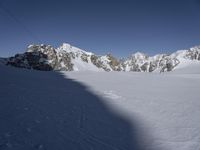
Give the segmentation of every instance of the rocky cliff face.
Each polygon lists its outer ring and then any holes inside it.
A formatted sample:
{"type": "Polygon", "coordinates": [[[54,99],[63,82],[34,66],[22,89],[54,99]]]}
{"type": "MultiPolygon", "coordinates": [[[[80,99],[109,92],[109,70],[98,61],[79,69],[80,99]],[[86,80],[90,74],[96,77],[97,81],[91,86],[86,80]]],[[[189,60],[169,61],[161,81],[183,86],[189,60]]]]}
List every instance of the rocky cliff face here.
{"type": "Polygon", "coordinates": [[[30,69],[42,70],[46,71],[53,70],[61,70],[72,71],[73,69],[73,64],[71,64],[71,60],[68,53],[63,53],[62,55],[55,50],[52,46],[48,45],[31,45],[27,48],[27,52],[26,52],[22,54],[17,54],[13,57],[10,57],[7,63],[8,65],[12,65],[12,66],[25,68],[30,69]]]}
{"type": "Polygon", "coordinates": [[[78,48],[72,46],[68,44],[64,43],[63,45],[56,49],[49,45],[32,45],[28,46],[27,50],[25,53],[21,54],[17,54],[13,57],[8,58],[7,65],[24,68],[31,69],[42,70],[47,71],[52,70],[73,71],[86,70],[88,70],[86,69],[98,71],[96,70],[115,71],[120,70],[119,64],[118,60],[111,55],[102,56],[98,56],[90,52],[87,52],[78,48]]]}
{"type": "Polygon", "coordinates": [[[160,70],[162,72],[166,71],[170,71],[180,63],[178,59],[176,58],[174,58],[169,55],[162,54],[156,55],[152,57],[147,56],[147,55],[141,53],[138,53],[134,54],[124,62],[125,69],[123,70],[127,71],[144,72],[152,72],[156,70],[160,70]]]}
{"type": "Polygon", "coordinates": [[[32,45],[28,46],[27,51],[22,54],[17,54],[13,57],[11,57],[6,60],[7,64],[12,66],[30,69],[42,70],[47,71],[52,70],[75,71],[87,70],[98,71],[127,71],[142,72],[146,72],[161,71],[159,72],[171,71],[179,65],[183,60],[200,61],[200,47],[193,47],[188,50],[184,50],[178,51],[169,55],[164,54],[160,54],[150,57],[142,53],[138,52],[132,55],[128,58],[123,60],[119,60],[110,54],[104,56],[100,56],[93,54],[95,53],[88,52],[72,46],[65,43],[56,49],[49,45],[32,45]]]}

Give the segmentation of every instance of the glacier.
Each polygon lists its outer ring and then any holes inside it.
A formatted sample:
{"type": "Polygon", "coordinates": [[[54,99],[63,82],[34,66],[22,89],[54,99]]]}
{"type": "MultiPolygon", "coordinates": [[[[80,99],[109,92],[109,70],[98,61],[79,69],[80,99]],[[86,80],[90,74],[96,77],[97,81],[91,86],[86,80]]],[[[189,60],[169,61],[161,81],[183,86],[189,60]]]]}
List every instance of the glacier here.
{"type": "Polygon", "coordinates": [[[0,64],[0,119],[0,149],[20,150],[35,149],[41,150],[45,149],[52,150],[86,150],[90,149],[101,150],[182,150],[196,150],[200,149],[200,100],[199,90],[200,88],[200,66],[198,61],[191,61],[187,62],[171,72],[158,73],[134,72],[108,72],[102,71],[98,72],[92,71],[41,71],[25,69],[21,69],[0,64]]]}

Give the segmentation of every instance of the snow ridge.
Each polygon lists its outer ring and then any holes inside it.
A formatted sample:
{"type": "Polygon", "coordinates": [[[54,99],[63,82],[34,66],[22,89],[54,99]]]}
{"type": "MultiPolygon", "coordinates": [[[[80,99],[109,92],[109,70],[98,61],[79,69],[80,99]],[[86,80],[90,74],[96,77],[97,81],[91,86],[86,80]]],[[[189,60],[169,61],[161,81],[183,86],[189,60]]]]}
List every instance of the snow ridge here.
{"type": "Polygon", "coordinates": [[[165,54],[158,54],[151,57],[145,54],[138,52],[134,53],[129,57],[123,60],[119,60],[110,54],[103,56],[96,55],[92,52],[88,52],[79,48],[72,46],[67,43],[63,43],[60,47],[54,48],[50,45],[43,45],[45,44],[37,45],[29,45],[26,52],[23,54],[17,54],[13,57],[8,58],[7,63],[5,64],[17,67],[40,70],[52,70],[75,71],[122,71],[145,72],[159,72],[172,71],[177,68],[185,66],[190,64],[195,61],[200,62],[200,46],[193,47],[188,50],[179,50],[169,55],[165,54]]]}

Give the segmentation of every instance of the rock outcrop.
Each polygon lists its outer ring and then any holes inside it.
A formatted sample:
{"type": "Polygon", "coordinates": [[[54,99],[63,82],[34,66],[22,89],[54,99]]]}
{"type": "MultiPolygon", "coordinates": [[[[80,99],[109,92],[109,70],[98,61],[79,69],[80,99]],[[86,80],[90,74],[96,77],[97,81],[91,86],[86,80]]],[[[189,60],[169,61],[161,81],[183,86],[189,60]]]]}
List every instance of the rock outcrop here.
{"type": "Polygon", "coordinates": [[[93,54],[95,53],[88,52],[72,46],[65,43],[56,49],[49,45],[32,45],[28,46],[27,51],[22,54],[17,54],[13,57],[8,58],[4,63],[7,62],[6,64],[9,65],[22,68],[41,70],[48,71],[52,70],[73,71],[89,70],[98,71],[125,71],[142,72],[146,72],[161,71],[159,72],[171,71],[177,66],[184,60],[200,61],[200,46],[193,47],[188,50],[181,50],[176,52],[169,55],[165,54],[160,54],[150,57],[142,53],[138,52],[132,55],[126,59],[119,60],[110,54],[104,56],[100,56],[93,54]]]}

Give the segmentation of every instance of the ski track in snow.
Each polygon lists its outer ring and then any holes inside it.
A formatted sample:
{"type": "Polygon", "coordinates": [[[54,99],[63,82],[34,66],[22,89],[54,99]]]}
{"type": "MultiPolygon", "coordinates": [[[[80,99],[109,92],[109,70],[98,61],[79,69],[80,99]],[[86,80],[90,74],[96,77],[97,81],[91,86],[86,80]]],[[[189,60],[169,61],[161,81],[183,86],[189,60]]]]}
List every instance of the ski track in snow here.
{"type": "Polygon", "coordinates": [[[199,98],[200,78],[199,74],[177,72],[159,74],[112,72],[44,72],[0,66],[0,71],[1,75],[0,82],[0,150],[25,150],[29,149],[38,150],[64,150],[68,149],[73,150],[140,150],[200,150],[200,103],[199,98]]]}

